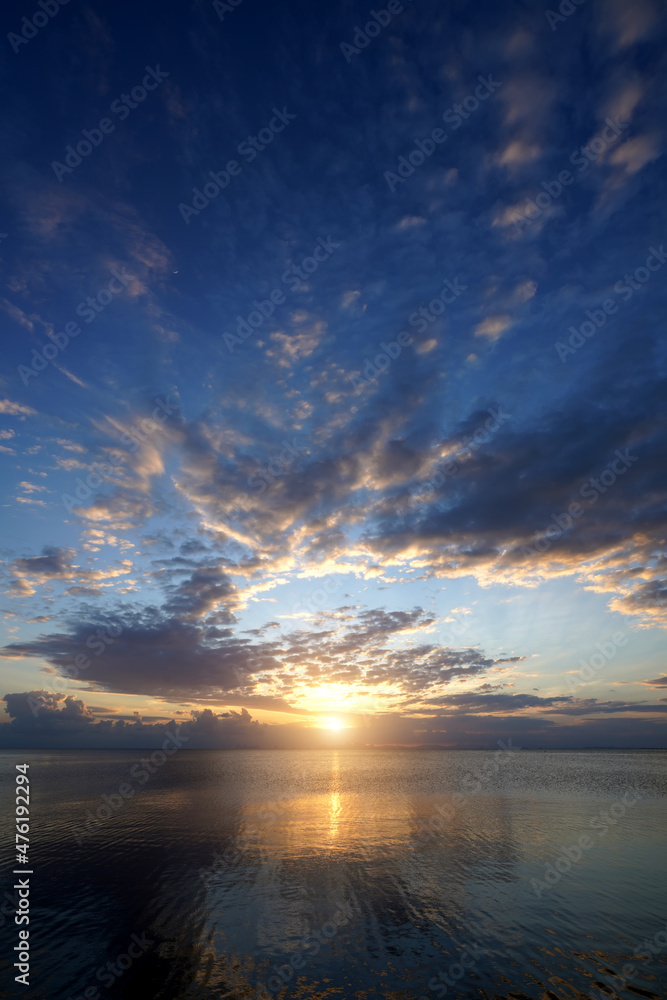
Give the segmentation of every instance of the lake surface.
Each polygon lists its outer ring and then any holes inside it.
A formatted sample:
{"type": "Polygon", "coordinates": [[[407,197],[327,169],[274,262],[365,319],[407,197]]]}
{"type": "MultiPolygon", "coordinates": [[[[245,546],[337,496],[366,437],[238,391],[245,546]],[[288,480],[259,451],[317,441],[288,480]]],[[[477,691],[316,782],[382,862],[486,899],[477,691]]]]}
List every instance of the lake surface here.
{"type": "Polygon", "coordinates": [[[0,752],[3,899],[12,901],[15,763],[30,762],[31,812],[30,987],[15,984],[7,968],[18,934],[12,916],[3,916],[0,992],[37,1000],[123,997],[162,1000],[210,1000],[251,998],[433,1000],[444,996],[496,1000],[667,997],[667,752],[301,751],[182,751],[147,769],[140,763],[151,751],[0,752]]]}

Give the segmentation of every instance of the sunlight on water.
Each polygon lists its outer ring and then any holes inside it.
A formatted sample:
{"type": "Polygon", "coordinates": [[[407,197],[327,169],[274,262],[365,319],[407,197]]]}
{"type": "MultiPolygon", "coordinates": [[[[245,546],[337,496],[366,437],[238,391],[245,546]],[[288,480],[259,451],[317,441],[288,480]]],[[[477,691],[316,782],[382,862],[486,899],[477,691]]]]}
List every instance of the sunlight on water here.
{"type": "MultiPolygon", "coordinates": [[[[34,798],[33,833],[40,884],[33,918],[39,933],[32,998],[75,998],[95,986],[103,998],[145,996],[167,1000],[230,998],[391,998],[395,1000],[453,997],[579,1000],[613,996],[614,985],[627,995],[661,998],[666,990],[667,921],[665,841],[667,754],[661,752],[555,753],[416,752],[335,750],[310,752],[196,751],[179,753],[124,801],[113,797],[142,753],[85,751],[29,754],[34,798]],[[126,949],[133,933],[152,942],[141,957],[104,990],[96,973],[126,949]]],[[[4,789],[15,758],[4,752],[0,757],[4,789]]]]}

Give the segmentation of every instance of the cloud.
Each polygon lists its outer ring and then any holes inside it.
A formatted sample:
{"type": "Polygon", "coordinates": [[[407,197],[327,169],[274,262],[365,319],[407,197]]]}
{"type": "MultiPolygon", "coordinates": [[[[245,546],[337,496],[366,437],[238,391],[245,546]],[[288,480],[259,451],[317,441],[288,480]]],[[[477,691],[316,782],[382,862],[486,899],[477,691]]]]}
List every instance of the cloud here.
{"type": "Polygon", "coordinates": [[[614,34],[614,45],[616,49],[623,49],[627,48],[646,36],[653,26],[659,21],[660,15],[659,5],[653,0],[634,0],[631,5],[622,0],[609,0],[600,11],[602,19],[600,23],[601,32],[614,34]]]}
{"type": "Polygon", "coordinates": [[[539,145],[533,143],[525,142],[519,139],[514,139],[497,155],[497,161],[499,165],[511,168],[515,170],[530,164],[541,156],[541,149],[539,145]]]}
{"type": "Polygon", "coordinates": [[[658,158],[661,154],[658,137],[654,134],[645,134],[627,140],[610,152],[608,160],[612,165],[621,167],[626,176],[632,176],[650,162],[658,158]]]}
{"type": "Polygon", "coordinates": [[[245,709],[217,714],[208,709],[193,713],[185,719],[165,719],[160,722],[145,721],[137,715],[131,719],[119,718],[104,709],[94,711],[82,701],[64,693],[36,690],[5,695],[6,712],[11,721],[0,726],[0,740],[5,747],[30,745],[37,747],[51,747],[65,741],[69,747],[82,747],[152,748],[162,745],[167,729],[188,738],[183,741],[186,748],[260,746],[266,745],[265,727],[256,722],[245,709]]]}
{"type": "MultiPolygon", "coordinates": [[[[8,566],[8,574],[15,576],[10,585],[10,592],[18,596],[30,596],[36,593],[39,587],[51,588],[54,583],[63,583],[72,585],[98,583],[104,586],[111,586],[113,581],[129,573],[132,563],[128,560],[121,560],[114,566],[109,566],[103,569],[84,568],[73,562],[77,552],[71,548],[45,546],[40,556],[15,558],[8,566]]],[[[27,498],[16,498],[25,502],[40,503],[39,501],[31,501],[27,498]]]]}
{"type": "Polygon", "coordinates": [[[490,316],[476,327],[474,333],[476,337],[486,337],[492,342],[497,341],[505,330],[510,326],[512,321],[508,315],[490,316]]]}
{"type": "Polygon", "coordinates": [[[12,568],[15,572],[31,577],[68,578],[72,572],[72,560],[76,554],[75,550],[55,547],[44,547],[41,557],[17,558],[14,562],[12,568]]]}
{"type": "MultiPolygon", "coordinates": [[[[317,728],[305,728],[301,725],[271,725],[258,723],[246,709],[217,712],[209,708],[179,714],[178,720],[166,717],[161,721],[144,721],[138,714],[131,718],[120,718],[110,710],[89,708],[81,700],[62,693],[36,690],[8,695],[4,698],[9,722],[0,725],[0,742],[5,747],[49,748],[63,744],[72,747],[152,748],[160,746],[168,730],[188,737],[184,750],[206,748],[253,748],[262,749],[327,747],[331,745],[330,733],[317,728]]],[[[553,719],[528,715],[476,714],[467,710],[476,704],[484,710],[487,705],[463,695],[456,713],[416,718],[400,714],[346,715],[349,729],[338,731],[337,743],[354,747],[394,745],[497,749],[500,741],[509,741],[518,750],[554,747],[650,747],[664,745],[665,722],[661,720],[596,719],[581,723],[562,725],[553,719]]]]}
{"type": "Polygon", "coordinates": [[[384,688],[396,704],[416,705],[455,678],[468,678],[491,673],[521,658],[493,660],[474,649],[453,649],[411,638],[430,631],[436,620],[418,607],[410,611],[368,610],[352,616],[345,610],[319,614],[314,629],[283,632],[270,622],[271,638],[249,639],[235,635],[229,626],[235,618],[223,602],[234,595],[225,574],[197,571],[175,590],[169,586],[170,597],[162,612],[118,613],[111,620],[113,641],[97,634],[110,626],[104,615],[74,623],[69,632],[43,635],[35,640],[8,643],[1,652],[9,658],[41,658],[49,664],[53,672],[68,676],[81,653],[89,663],[75,673],[91,689],[194,700],[228,699],[230,692],[250,706],[256,697],[270,694],[273,705],[287,708],[293,699],[302,699],[316,680],[368,688],[384,688]],[[194,624],[189,617],[212,611],[205,623],[194,624]]]}
{"type": "MultiPolygon", "coordinates": [[[[27,618],[50,622],[12,635],[10,657],[41,656],[46,678],[59,677],[73,654],[91,659],[77,681],[93,691],[185,700],[211,710],[272,705],[290,717],[331,682],[387,709],[370,727],[369,740],[474,744],[509,725],[537,740],[577,727],[581,741],[640,731],[657,738],[650,707],[614,702],[527,700],[518,687],[521,666],[473,634],[446,640],[448,622],[429,612],[432,591],[446,586],[454,603],[488,615],[501,587],[513,588],[507,611],[521,621],[541,587],[550,596],[588,588],[574,611],[592,632],[609,610],[648,630],[666,624],[666,499],[662,275],[654,275],[625,302],[613,286],[663,239],[656,228],[664,111],[664,55],[655,0],[610,0],[608,12],[586,4],[552,34],[540,8],[514,12],[489,5],[472,33],[446,4],[432,18],[414,9],[421,51],[383,35],[355,64],[327,58],[326,22],[308,23],[304,49],[297,19],[280,64],[293,63],[292,43],[342,98],[328,107],[293,80],[300,118],[233,180],[233,197],[220,196],[186,227],[175,206],[232,157],[237,143],[266,123],[250,89],[226,96],[218,85],[231,66],[243,75],[242,47],[222,57],[213,37],[197,36],[198,83],[169,88],[59,185],[38,146],[64,108],[49,88],[6,131],[8,204],[14,235],[1,246],[7,278],[5,317],[12,324],[3,394],[19,393],[16,365],[29,361],[32,345],[56,332],[120,265],[137,277],[18,397],[1,403],[2,423],[20,430],[2,440],[16,531],[5,553],[11,595],[27,618]],[[328,234],[343,248],[299,286],[243,347],[229,354],[220,335],[235,324],[328,234]],[[65,512],[57,498],[88,468],[120,451],[122,469],[65,512]],[[554,347],[612,295],[620,308],[564,362],[554,347]],[[499,90],[454,127],[444,110],[471,98],[482,71],[499,90]],[[590,502],[580,492],[626,449],[638,459],[590,502]],[[414,340],[360,388],[351,379],[404,331],[414,340]],[[391,191],[382,177],[420,138],[425,161],[391,191]],[[295,601],[327,579],[345,586],[325,615],[295,601]],[[156,157],[175,202],[160,216],[157,192],[136,187],[156,157]],[[124,632],[98,656],[85,643],[106,620],[120,620],[124,632]],[[287,441],[298,440],[299,456],[282,474],[258,483],[287,441]],[[184,400],[162,425],[151,417],[157,395],[184,400]],[[631,124],[598,155],[605,116],[631,124]],[[467,290],[446,306],[435,298],[446,278],[467,290]],[[541,216],[521,228],[514,221],[538,198],[541,216]],[[569,156],[587,143],[593,158],[580,171],[569,156]],[[497,408],[512,415],[487,433],[483,426],[497,408]],[[429,153],[431,131],[441,124],[448,140],[429,153]],[[593,44],[590,66],[567,37],[593,44]],[[564,168],[575,178],[556,194],[564,168]]],[[[95,122],[111,98],[114,34],[92,16],[99,89],[79,87],[75,128],[95,122]]],[[[555,658],[556,642],[549,631],[516,655],[540,654],[539,685],[555,658]]],[[[629,676],[655,676],[638,655],[629,676]]],[[[566,652],[575,656],[581,631],[572,627],[566,652]]],[[[645,650],[651,635],[636,632],[645,650]]]]}
{"type": "Polygon", "coordinates": [[[25,416],[36,415],[37,411],[29,406],[17,403],[6,398],[4,399],[0,399],[0,414],[25,416]]]}

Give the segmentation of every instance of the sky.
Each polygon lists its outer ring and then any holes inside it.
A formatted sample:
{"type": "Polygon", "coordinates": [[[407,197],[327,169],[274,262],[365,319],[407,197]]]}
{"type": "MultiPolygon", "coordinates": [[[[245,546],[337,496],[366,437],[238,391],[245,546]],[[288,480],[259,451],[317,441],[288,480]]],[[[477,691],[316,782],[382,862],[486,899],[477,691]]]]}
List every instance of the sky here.
{"type": "Polygon", "coordinates": [[[359,0],[323,5],[302,0],[120,4],[48,1],[4,10],[0,70],[11,95],[2,124],[0,445],[3,527],[0,745],[8,748],[158,746],[171,722],[187,726],[191,747],[445,746],[662,747],[666,746],[667,490],[665,395],[665,20],[658,0],[565,0],[559,5],[419,0],[370,8],[359,0]]]}

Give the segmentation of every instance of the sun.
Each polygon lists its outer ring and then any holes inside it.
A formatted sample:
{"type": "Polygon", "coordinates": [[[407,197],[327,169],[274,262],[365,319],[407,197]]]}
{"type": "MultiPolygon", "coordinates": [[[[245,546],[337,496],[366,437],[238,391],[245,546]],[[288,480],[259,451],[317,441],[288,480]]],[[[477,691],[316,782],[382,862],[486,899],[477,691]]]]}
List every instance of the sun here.
{"type": "Polygon", "coordinates": [[[344,724],[340,720],[336,718],[323,719],[324,727],[330,730],[335,731],[344,728],[344,724]]]}

